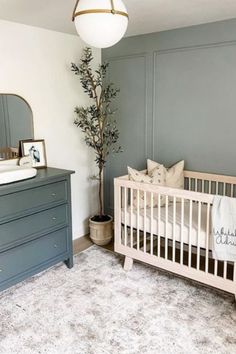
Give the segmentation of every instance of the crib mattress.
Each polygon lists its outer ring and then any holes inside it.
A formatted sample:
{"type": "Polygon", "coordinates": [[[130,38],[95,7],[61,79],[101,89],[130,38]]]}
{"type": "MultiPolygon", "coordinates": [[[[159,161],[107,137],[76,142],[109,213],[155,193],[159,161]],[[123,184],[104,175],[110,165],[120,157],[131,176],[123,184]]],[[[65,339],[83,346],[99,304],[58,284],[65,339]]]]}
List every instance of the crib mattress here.
{"type": "MultiPolygon", "coordinates": [[[[198,230],[198,203],[192,203],[192,227],[190,228],[189,216],[190,204],[189,201],[184,203],[184,214],[183,227],[181,227],[181,203],[176,203],[176,211],[175,234],[175,240],[186,244],[190,244],[190,237],[192,246],[198,246],[202,248],[206,248],[207,236],[206,224],[207,216],[207,205],[201,204],[201,219],[199,231],[198,230]]],[[[173,240],[173,232],[174,228],[173,221],[173,204],[168,205],[168,219],[166,224],[166,208],[161,206],[160,211],[161,216],[159,229],[161,237],[166,237],[170,240],[173,240]]],[[[158,235],[158,208],[153,208],[153,224],[151,228],[151,209],[146,207],[146,232],[150,234],[152,229],[153,235],[158,235]]],[[[139,224],[137,221],[137,210],[133,210],[132,215],[132,225],[134,229],[138,229],[144,231],[144,209],[140,209],[139,214],[139,224]]],[[[125,212],[122,208],[121,217],[122,223],[131,226],[131,213],[130,208],[127,208],[125,221],[125,212]]],[[[210,212],[210,220],[208,240],[208,247],[210,251],[212,248],[211,221],[211,209],[210,212]]]]}

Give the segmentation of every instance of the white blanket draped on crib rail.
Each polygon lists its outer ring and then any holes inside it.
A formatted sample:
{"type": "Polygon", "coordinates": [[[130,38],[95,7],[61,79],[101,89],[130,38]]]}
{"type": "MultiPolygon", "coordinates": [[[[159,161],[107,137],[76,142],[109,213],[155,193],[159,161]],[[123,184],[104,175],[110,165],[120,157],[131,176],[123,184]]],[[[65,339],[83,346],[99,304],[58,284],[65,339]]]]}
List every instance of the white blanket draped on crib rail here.
{"type": "Polygon", "coordinates": [[[236,198],[232,198],[218,195],[214,197],[212,211],[212,225],[213,233],[212,231],[213,239],[213,257],[219,260],[236,262],[236,198]]]}

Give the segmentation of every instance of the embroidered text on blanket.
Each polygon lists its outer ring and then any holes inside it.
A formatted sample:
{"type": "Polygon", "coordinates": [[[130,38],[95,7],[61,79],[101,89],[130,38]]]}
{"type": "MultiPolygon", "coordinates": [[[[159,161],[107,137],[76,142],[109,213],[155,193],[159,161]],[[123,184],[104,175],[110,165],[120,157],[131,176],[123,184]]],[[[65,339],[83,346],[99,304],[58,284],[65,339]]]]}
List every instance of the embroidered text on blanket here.
{"type": "Polygon", "coordinates": [[[233,198],[225,196],[215,195],[213,200],[212,213],[212,223],[213,245],[212,253],[214,259],[225,261],[231,261],[236,262],[236,198],[233,198]]]}
{"type": "Polygon", "coordinates": [[[218,244],[231,245],[236,247],[236,228],[233,233],[229,230],[226,232],[223,226],[220,230],[221,231],[215,230],[213,227],[213,234],[215,238],[215,242],[218,244]]]}

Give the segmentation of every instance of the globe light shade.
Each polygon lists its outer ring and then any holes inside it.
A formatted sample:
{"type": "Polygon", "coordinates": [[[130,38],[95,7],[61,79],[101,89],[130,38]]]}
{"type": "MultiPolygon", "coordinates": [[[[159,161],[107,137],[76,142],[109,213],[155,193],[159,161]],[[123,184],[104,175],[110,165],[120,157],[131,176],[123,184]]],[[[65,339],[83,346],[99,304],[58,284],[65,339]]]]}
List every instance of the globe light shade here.
{"type": "Polygon", "coordinates": [[[99,48],[106,48],[114,45],[123,37],[127,29],[128,23],[128,16],[126,8],[122,1],[123,0],[79,0],[78,5],[75,11],[75,16],[74,20],[77,32],[84,42],[91,46],[99,48]],[[112,12],[112,2],[114,7],[112,12]]]}

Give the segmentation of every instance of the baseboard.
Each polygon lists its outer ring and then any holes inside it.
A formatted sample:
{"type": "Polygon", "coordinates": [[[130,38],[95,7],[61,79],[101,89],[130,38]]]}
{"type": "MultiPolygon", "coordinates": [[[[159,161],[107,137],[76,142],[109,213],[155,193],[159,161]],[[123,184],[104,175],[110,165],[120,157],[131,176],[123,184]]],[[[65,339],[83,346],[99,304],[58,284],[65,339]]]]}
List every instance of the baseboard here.
{"type": "Polygon", "coordinates": [[[79,253],[87,249],[93,245],[93,243],[89,237],[89,235],[84,235],[86,236],[83,236],[74,240],[73,241],[73,253],[74,255],[79,253]]]}

